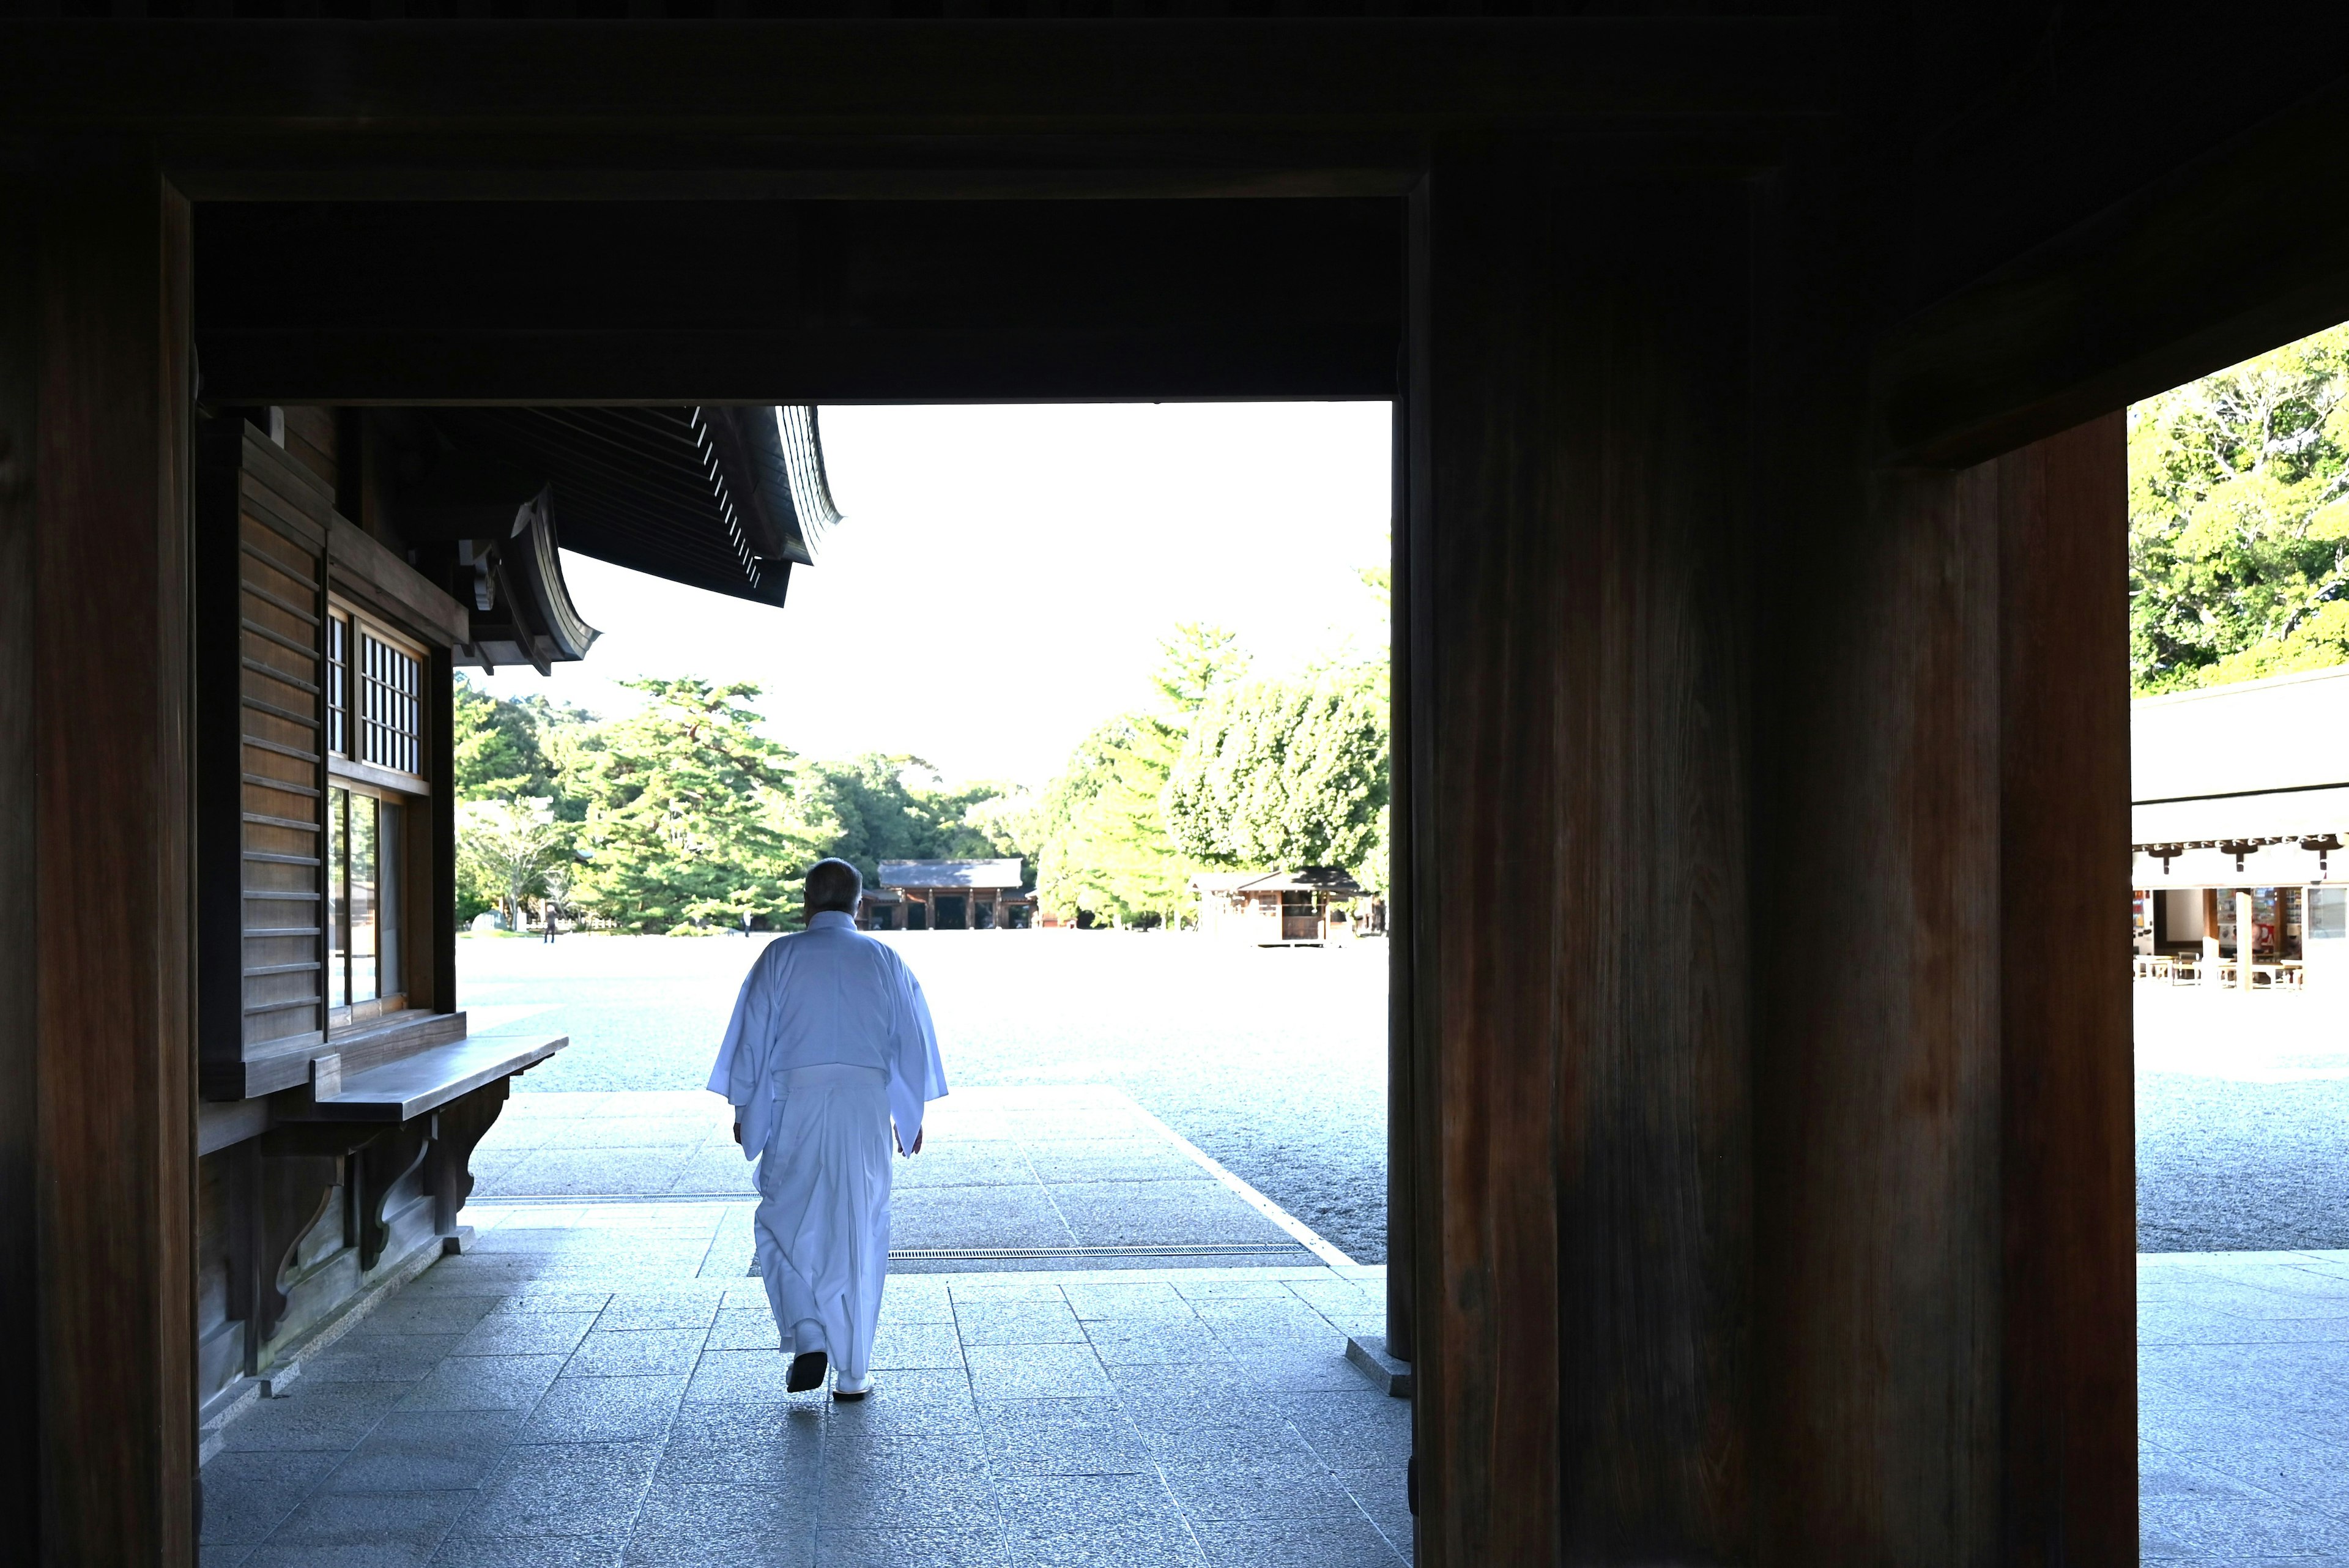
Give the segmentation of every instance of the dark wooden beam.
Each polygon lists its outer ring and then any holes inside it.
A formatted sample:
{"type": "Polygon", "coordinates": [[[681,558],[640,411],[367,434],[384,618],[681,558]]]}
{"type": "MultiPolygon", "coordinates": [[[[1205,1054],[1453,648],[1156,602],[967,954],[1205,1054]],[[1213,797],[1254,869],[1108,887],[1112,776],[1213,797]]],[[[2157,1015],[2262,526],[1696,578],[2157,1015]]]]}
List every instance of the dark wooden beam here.
{"type": "Polygon", "coordinates": [[[1440,152],[1414,207],[1408,597],[1414,932],[1415,1422],[1425,1564],[1741,1562],[1749,1532],[1750,1189],[1744,809],[1745,689],[1741,436],[1747,244],[1737,182],[1575,180],[1537,154],[1440,152]]]}
{"type": "Polygon", "coordinates": [[[657,23],[11,22],[0,26],[0,127],[212,133],[444,130],[485,139],[522,132],[982,134],[1172,130],[1350,130],[1556,124],[1560,121],[1824,115],[1837,108],[1837,31],[1828,20],[1712,17],[1343,20],[657,23]]]}
{"type": "Polygon", "coordinates": [[[1392,337],[1342,327],[1196,333],[1178,329],[1115,331],[1026,329],[916,332],[666,331],[413,332],[394,329],[212,330],[202,338],[204,396],[231,403],[448,404],[844,403],[872,402],[1345,400],[1391,397],[1394,375],[1392,337]]]}
{"type": "Polygon", "coordinates": [[[2148,186],[1888,331],[1875,366],[1884,460],[1891,463],[1965,466],[2054,433],[2349,317],[2349,214],[2337,203],[2283,196],[2324,188],[2349,156],[2349,86],[2339,86],[2304,100],[2209,154],[2159,174],[2148,186]]]}
{"type": "Polygon", "coordinates": [[[198,212],[198,337],[206,398],[240,402],[784,402],[994,400],[1379,398],[1392,395],[1401,312],[1399,200],[1130,202],[344,203],[214,204],[198,212]],[[445,280],[461,264],[467,287],[452,295],[445,280]]]}
{"type": "Polygon", "coordinates": [[[35,193],[21,182],[0,182],[0,1519],[14,1521],[20,1537],[38,1535],[40,1343],[37,1336],[36,1165],[39,1043],[37,1009],[38,810],[35,713],[36,519],[33,463],[36,444],[35,193]]]}
{"type": "Polygon", "coordinates": [[[36,470],[36,753],[38,770],[39,1246],[42,1560],[179,1565],[193,1562],[194,1060],[190,920],[192,804],[188,618],[189,211],[149,164],[136,159],[78,170],[49,189],[37,214],[40,389],[36,470]]]}
{"type": "Polygon", "coordinates": [[[2033,1565],[2131,1563],[2138,1548],[2133,1007],[2130,983],[2118,961],[2082,963],[2059,932],[2119,948],[2128,889],[2129,791],[2127,460],[2124,417],[2116,411],[1998,460],[2000,577],[2000,1080],[2004,1562],[2033,1565]]]}

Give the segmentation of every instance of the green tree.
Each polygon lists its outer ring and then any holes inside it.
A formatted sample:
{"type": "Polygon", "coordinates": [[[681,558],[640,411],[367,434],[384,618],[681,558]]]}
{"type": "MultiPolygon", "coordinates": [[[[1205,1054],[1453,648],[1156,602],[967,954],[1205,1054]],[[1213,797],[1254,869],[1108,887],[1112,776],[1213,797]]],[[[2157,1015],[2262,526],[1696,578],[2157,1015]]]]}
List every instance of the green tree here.
{"type": "Polygon", "coordinates": [[[461,800],[457,806],[457,850],[460,875],[476,889],[483,903],[494,902],[504,909],[508,929],[520,929],[523,901],[541,891],[548,872],[570,859],[569,830],[556,820],[547,798],[461,800]]]}
{"type": "Polygon", "coordinates": [[[511,799],[551,795],[552,775],[540,742],[535,718],[526,707],[483,691],[460,671],[453,681],[454,785],[460,800],[511,799]]]}
{"type": "Polygon", "coordinates": [[[1201,710],[1164,790],[1162,812],[1168,830],[1181,852],[1203,864],[1286,870],[1324,866],[1367,869],[1382,840],[1389,790],[1389,721],[1383,671],[1367,664],[1325,670],[1304,680],[1257,681],[1219,692],[1201,710]]]}
{"type": "Polygon", "coordinates": [[[2349,662],[2349,325],[2314,335],[2133,406],[2128,416],[2133,680],[2141,695],[2349,662]]]}
{"type": "Polygon", "coordinates": [[[585,854],[574,899],[635,930],[685,932],[738,926],[745,914],[796,920],[804,868],[828,848],[839,825],[789,752],[759,732],[755,684],[647,679],[628,683],[649,697],[641,711],[599,727],[595,747],[583,751],[579,785],[585,798],[585,854]]]}
{"type": "Polygon", "coordinates": [[[1160,802],[1201,707],[1245,673],[1248,661],[1233,633],[1219,628],[1185,623],[1162,644],[1162,659],[1150,681],[1156,701],[1146,709],[1109,721],[1086,737],[1039,805],[1037,837],[1039,901],[1065,916],[1084,909],[1098,918],[1179,921],[1191,905],[1188,881],[1196,867],[1167,833],[1160,802]]]}

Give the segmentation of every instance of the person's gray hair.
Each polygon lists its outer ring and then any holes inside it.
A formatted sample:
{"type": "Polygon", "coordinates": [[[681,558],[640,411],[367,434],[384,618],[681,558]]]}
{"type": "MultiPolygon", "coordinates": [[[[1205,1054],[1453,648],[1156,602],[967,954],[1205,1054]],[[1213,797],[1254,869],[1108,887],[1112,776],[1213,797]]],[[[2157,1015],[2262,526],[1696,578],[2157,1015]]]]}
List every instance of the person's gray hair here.
{"type": "Polygon", "coordinates": [[[861,874],[853,864],[839,858],[825,858],[812,867],[805,879],[804,908],[806,915],[833,911],[854,914],[862,898],[863,888],[861,874]]]}

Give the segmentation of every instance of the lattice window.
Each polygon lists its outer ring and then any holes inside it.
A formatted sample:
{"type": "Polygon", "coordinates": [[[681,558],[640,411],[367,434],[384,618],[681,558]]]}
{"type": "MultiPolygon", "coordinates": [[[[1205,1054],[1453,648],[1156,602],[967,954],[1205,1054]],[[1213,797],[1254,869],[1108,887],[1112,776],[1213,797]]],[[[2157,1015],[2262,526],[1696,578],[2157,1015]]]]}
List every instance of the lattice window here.
{"type": "Polygon", "coordinates": [[[334,754],[347,756],[351,754],[347,715],[349,704],[349,649],[350,623],[345,615],[331,615],[328,623],[328,682],[327,687],[328,751],[334,754]]]}
{"type": "Polygon", "coordinates": [[[401,649],[377,639],[362,626],[357,632],[359,656],[356,710],[358,746],[357,757],[360,762],[410,774],[420,774],[421,745],[421,665],[419,659],[401,649]]]}

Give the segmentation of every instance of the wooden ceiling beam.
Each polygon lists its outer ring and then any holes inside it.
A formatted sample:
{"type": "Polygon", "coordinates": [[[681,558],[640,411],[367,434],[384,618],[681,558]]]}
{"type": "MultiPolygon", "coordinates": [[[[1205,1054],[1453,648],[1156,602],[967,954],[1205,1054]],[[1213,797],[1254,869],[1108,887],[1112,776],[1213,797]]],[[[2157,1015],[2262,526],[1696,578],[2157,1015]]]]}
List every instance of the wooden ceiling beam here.
{"type": "Polygon", "coordinates": [[[668,23],[143,21],[136,23],[23,20],[0,24],[0,128],[162,133],[440,131],[472,137],[527,132],[1010,134],[1178,130],[1414,130],[1517,128],[1580,120],[1812,117],[1838,107],[1838,33],[1827,19],[1686,17],[1159,21],[697,22],[668,23]]]}
{"type": "Polygon", "coordinates": [[[1875,364],[1881,460],[1890,465],[1964,468],[2349,317],[2349,211],[2324,200],[2278,203],[2277,190],[2323,191],[2349,157],[2349,83],[2309,98],[2209,154],[2175,168],[2136,194],[2086,218],[2053,240],[1902,322],[1880,338],[1875,364]]]}

